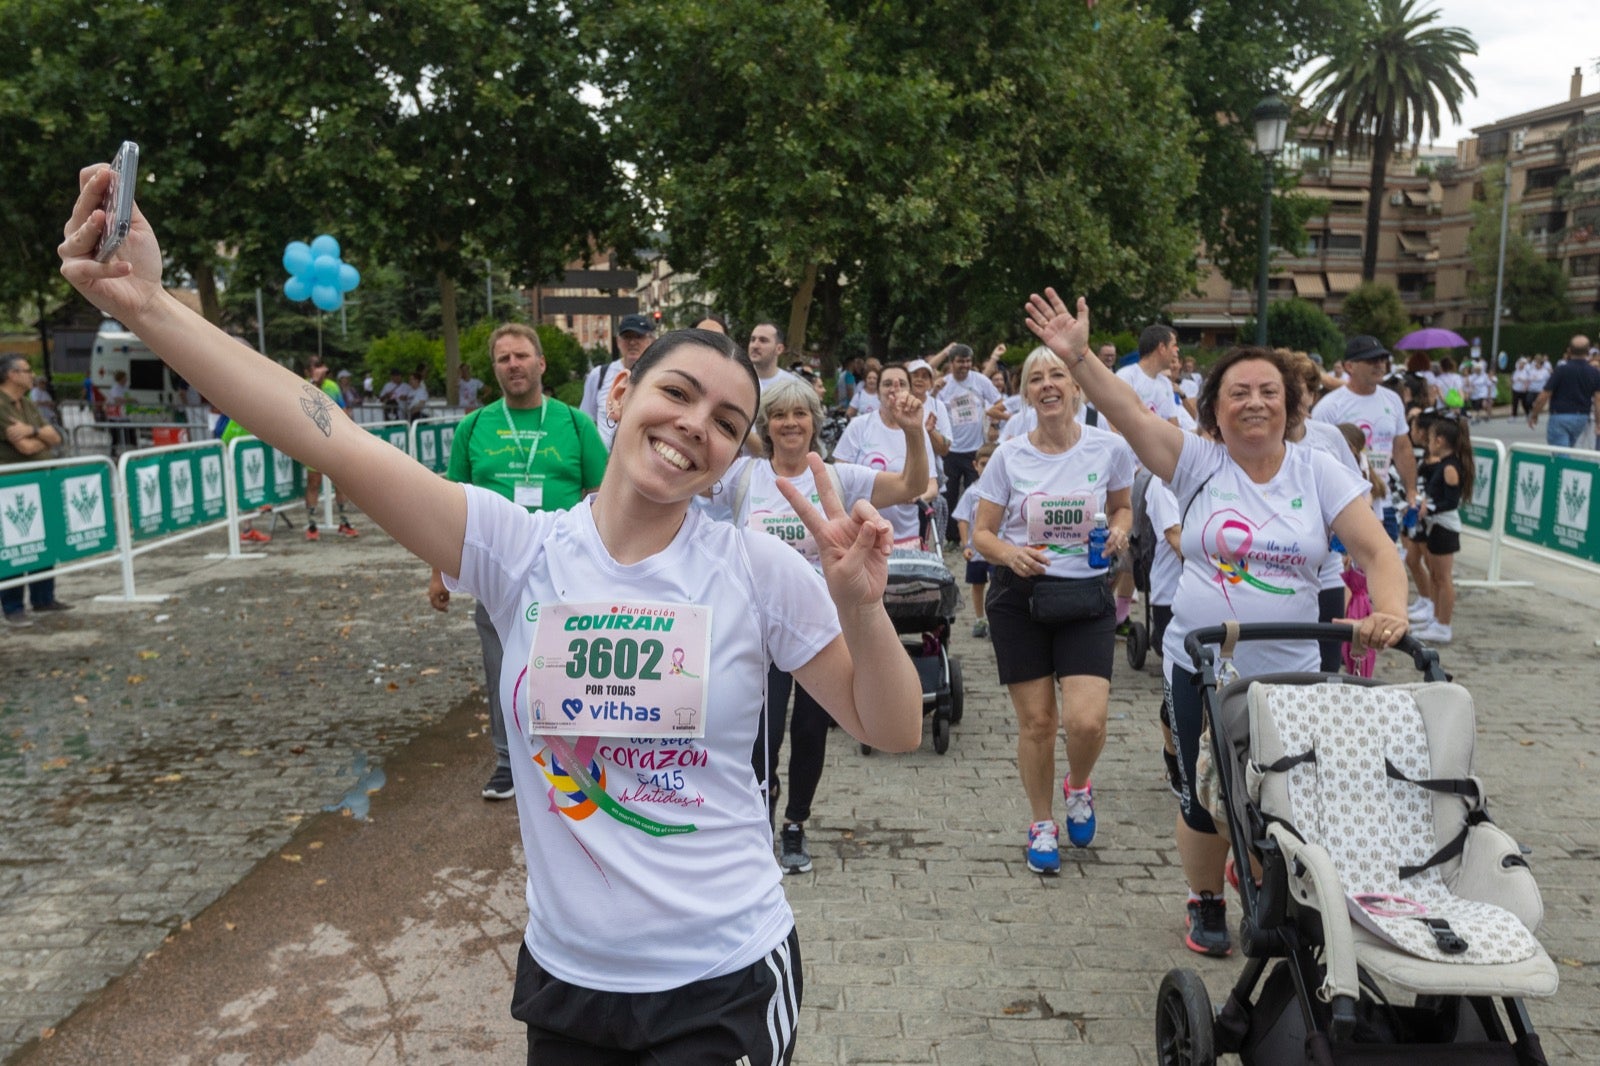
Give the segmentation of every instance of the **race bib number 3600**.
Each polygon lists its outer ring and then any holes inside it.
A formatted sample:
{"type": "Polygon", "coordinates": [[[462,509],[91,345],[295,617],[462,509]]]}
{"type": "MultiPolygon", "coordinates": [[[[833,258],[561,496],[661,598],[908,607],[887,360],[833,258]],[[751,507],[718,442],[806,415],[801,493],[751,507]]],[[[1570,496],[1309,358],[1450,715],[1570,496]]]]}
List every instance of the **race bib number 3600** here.
{"type": "Polygon", "coordinates": [[[529,661],[526,720],[529,734],[697,738],[704,736],[706,712],[706,669],[709,657],[710,608],[697,606],[606,601],[539,605],[529,661]]]}

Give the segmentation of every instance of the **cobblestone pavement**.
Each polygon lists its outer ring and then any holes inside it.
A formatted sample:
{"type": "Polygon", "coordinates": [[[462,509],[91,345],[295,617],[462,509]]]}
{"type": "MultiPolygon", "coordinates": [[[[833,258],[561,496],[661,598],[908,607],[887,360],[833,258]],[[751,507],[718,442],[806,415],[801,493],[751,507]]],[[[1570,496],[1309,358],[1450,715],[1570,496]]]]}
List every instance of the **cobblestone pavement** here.
{"type": "Polygon", "coordinates": [[[158,550],[135,560],[139,592],[171,592],[162,604],[95,603],[93,596],[122,591],[115,565],[60,578],[59,593],[77,609],[40,619],[33,629],[8,632],[0,646],[0,803],[6,812],[0,865],[0,1058],[66,1014],[224,892],[289,838],[305,815],[345,801],[360,809],[389,752],[478,686],[481,673],[468,610],[439,616],[426,605],[427,570],[394,542],[364,522],[365,537],[309,543],[281,529],[262,560],[208,561],[204,553],[226,547],[221,532],[158,550]]]}
{"type": "MultiPolygon", "coordinates": [[[[378,758],[468,684],[475,667],[459,646],[437,661],[442,674],[421,676],[423,653],[406,652],[414,685],[351,687],[339,719],[368,722],[366,735],[326,742],[324,720],[313,714],[282,730],[270,757],[238,755],[244,737],[207,744],[209,770],[228,751],[228,781],[194,788],[187,803],[152,807],[153,777],[181,771],[138,764],[140,785],[107,802],[97,822],[72,805],[56,828],[49,803],[29,803],[24,786],[69,795],[50,774],[83,774],[111,757],[83,754],[62,770],[44,771],[46,723],[36,733],[5,798],[29,807],[31,850],[51,865],[5,867],[7,933],[32,938],[0,955],[0,989],[25,988],[39,1005],[17,1037],[48,1023],[45,998],[66,1008],[86,994],[32,986],[28,966],[69,951],[90,960],[100,938],[130,947],[95,970],[103,983],[219,892],[255,858],[222,860],[230,845],[262,856],[291,836],[292,861],[263,864],[159,953],[18,1061],[29,1066],[95,1061],[430,1064],[523,1061],[522,1035],[505,1014],[520,922],[515,838],[441,821],[427,846],[440,851],[385,871],[394,884],[356,883],[377,898],[364,908],[321,899],[312,885],[340,886],[335,861],[379,847],[382,830],[428,822],[413,807],[436,801],[419,771],[377,795],[395,811],[364,827],[319,816],[290,824],[351,786],[353,754],[378,758]],[[194,870],[162,870],[174,902],[144,903],[148,916],[119,927],[114,904],[90,924],[86,895],[67,901],[47,889],[130,849],[117,825],[153,823],[152,808],[168,816],[194,870]],[[219,931],[255,908],[276,908],[284,919],[248,945],[219,931]],[[258,806],[226,815],[205,815],[233,793],[258,795],[258,806]],[[301,744],[324,754],[317,774],[284,751],[301,744]],[[159,1009],[164,1035],[126,1036],[159,1009]],[[225,972],[231,973],[211,995],[195,975],[225,972]]],[[[865,755],[836,731],[809,832],[815,871],[786,881],[799,921],[807,985],[798,1063],[1152,1063],[1155,989],[1170,967],[1194,967],[1220,1003],[1241,963],[1198,958],[1181,947],[1183,883],[1170,842],[1174,804],[1163,784],[1155,719],[1158,681],[1118,660],[1106,751],[1095,773],[1100,833],[1092,849],[1066,852],[1060,877],[1033,876],[1021,861],[1027,812],[1014,771],[1015,728],[986,641],[972,639],[966,603],[952,644],[965,665],[968,707],[947,754],[865,755]]],[[[1594,889],[1600,808],[1595,710],[1600,683],[1600,579],[1509,552],[1505,577],[1536,579],[1538,588],[1465,589],[1445,664],[1477,697],[1478,761],[1499,823],[1528,845],[1547,908],[1541,939],[1560,963],[1561,992],[1529,1006],[1552,1061],[1600,1061],[1600,933],[1594,889]]],[[[434,631],[474,649],[464,613],[429,624],[412,563],[377,574],[351,570],[349,594],[373,599],[384,625],[416,627],[406,646],[435,647],[434,631]]],[[[463,826],[507,812],[471,800],[473,782],[445,782],[461,796],[463,826]]],[[[295,676],[293,646],[255,668],[262,677],[295,676]]],[[[1480,576],[1487,550],[1474,539],[1463,550],[1462,577],[1480,576]]],[[[393,652],[368,645],[344,667],[364,673],[393,652]]],[[[119,862],[116,873],[143,893],[145,864],[119,862]]],[[[1380,670],[1392,680],[1412,677],[1410,662],[1390,655],[1380,670]]],[[[284,587],[259,617],[282,631],[284,587]]],[[[39,660],[11,669],[10,678],[55,668],[39,660]]],[[[57,981],[85,964],[51,966],[57,981]]],[[[454,715],[476,723],[465,704],[454,715]]]]}

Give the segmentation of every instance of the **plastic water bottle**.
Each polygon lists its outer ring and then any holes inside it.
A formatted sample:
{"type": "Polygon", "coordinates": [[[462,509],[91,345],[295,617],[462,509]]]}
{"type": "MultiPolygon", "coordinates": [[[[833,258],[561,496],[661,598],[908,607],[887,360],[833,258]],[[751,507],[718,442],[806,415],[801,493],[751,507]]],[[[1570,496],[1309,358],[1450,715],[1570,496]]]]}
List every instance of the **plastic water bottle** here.
{"type": "Polygon", "coordinates": [[[1093,515],[1094,526],[1089,535],[1088,563],[1091,568],[1105,568],[1108,564],[1105,554],[1105,548],[1109,533],[1107,517],[1104,513],[1098,512],[1093,515]]]}

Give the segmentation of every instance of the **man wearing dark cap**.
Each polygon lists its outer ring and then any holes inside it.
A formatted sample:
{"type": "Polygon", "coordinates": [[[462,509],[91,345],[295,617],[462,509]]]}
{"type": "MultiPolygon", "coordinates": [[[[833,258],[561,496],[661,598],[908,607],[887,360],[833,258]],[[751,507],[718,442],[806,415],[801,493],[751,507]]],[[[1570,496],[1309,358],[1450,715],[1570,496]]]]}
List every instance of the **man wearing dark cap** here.
{"type": "Polygon", "coordinates": [[[1555,447],[1577,447],[1592,414],[1600,427],[1600,371],[1588,362],[1589,337],[1576,334],[1570,341],[1563,361],[1553,371],[1535,400],[1528,419],[1529,428],[1536,427],[1539,416],[1548,404],[1550,416],[1546,431],[1548,445],[1555,447]]]}
{"type": "MultiPolygon", "coordinates": [[[[1410,442],[1403,403],[1395,391],[1380,386],[1389,370],[1392,355],[1376,338],[1369,335],[1356,335],[1347,341],[1344,360],[1349,379],[1345,385],[1326,394],[1311,412],[1312,419],[1331,424],[1352,423],[1362,430],[1366,443],[1364,454],[1372,470],[1389,482],[1389,469],[1393,467],[1408,508],[1415,506],[1417,495],[1415,458],[1410,442]]],[[[1399,535],[1393,509],[1375,503],[1375,509],[1393,536],[1399,535]]]]}
{"type": "Polygon", "coordinates": [[[654,338],[655,324],[649,317],[642,314],[628,314],[619,319],[617,345],[620,358],[603,367],[595,367],[586,378],[580,409],[595,422],[607,449],[611,447],[616,428],[615,423],[599,414],[600,399],[608,395],[617,376],[624,369],[630,370],[654,338]]]}

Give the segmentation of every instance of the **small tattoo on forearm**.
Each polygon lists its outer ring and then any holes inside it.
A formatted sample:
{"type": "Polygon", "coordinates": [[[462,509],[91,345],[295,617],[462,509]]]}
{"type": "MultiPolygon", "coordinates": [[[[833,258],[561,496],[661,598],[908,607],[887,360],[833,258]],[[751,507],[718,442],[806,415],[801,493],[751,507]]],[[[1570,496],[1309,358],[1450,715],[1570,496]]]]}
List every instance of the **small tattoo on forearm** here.
{"type": "Polygon", "coordinates": [[[331,437],[333,420],[329,410],[330,402],[327,396],[317,387],[307,384],[304,388],[306,395],[299,400],[301,407],[325,437],[331,437]]]}

